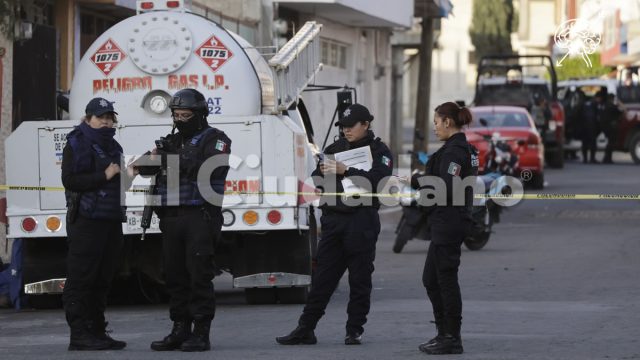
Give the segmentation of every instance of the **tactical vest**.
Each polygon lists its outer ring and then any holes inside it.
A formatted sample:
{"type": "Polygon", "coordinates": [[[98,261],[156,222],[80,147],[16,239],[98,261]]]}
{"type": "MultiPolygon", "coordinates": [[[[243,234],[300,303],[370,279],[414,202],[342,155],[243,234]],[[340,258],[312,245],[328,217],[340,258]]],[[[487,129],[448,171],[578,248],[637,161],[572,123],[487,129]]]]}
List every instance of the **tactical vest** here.
{"type": "MultiPolygon", "coordinates": [[[[115,176],[101,187],[93,191],[87,191],[80,194],[80,198],[78,211],[81,216],[91,219],[122,220],[125,208],[121,206],[120,191],[120,176],[115,176]]],[[[86,147],[92,147],[89,151],[92,155],[92,169],[87,169],[88,171],[93,172],[104,170],[112,163],[120,163],[120,155],[116,157],[112,157],[105,153],[99,145],[95,144],[89,145],[80,138],[82,135],[79,134],[68,139],[74,152],[87,152],[86,147]]],[[[70,200],[70,193],[66,190],[65,195],[68,203],[70,200]]],[[[82,169],[83,172],[87,170],[82,169]]]]}
{"type": "MultiPolygon", "coordinates": [[[[181,171],[179,181],[179,187],[178,191],[167,191],[168,186],[167,175],[164,173],[158,177],[156,190],[156,194],[160,195],[162,206],[172,205],[189,206],[197,206],[205,204],[206,201],[201,194],[197,182],[197,173],[193,174],[183,174],[181,171]]],[[[201,164],[206,160],[203,156],[204,152],[204,142],[200,141],[208,134],[217,130],[209,127],[193,137],[181,148],[177,152],[181,161],[185,161],[196,160],[196,162],[201,164]]],[[[210,179],[210,187],[218,194],[223,194],[225,183],[223,180],[216,180],[210,179]]],[[[207,184],[202,185],[207,187],[207,184]]]]}

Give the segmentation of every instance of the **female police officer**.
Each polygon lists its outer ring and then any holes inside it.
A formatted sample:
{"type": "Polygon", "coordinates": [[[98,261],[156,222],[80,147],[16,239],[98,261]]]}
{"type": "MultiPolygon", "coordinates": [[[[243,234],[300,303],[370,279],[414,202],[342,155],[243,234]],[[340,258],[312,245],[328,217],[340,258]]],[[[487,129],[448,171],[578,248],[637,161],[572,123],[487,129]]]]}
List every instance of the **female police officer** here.
{"type": "MultiPolygon", "coordinates": [[[[431,240],[423,273],[423,282],[432,305],[438,333],[436,337],[418,347],[427,354],[461,354],[463,350],[460,334],[462,304],[457,274],[460,261],[461,245],[465,237],[471,230],[471,208],[473,201],[473,188],[456,188],[455,177],[463,178],[477,175],[477,152],[467,141],[462,129],[472,121],[471,111],[452,102],[446,102],[435,108],[434,131],[439,140],[445,141],[444,145],[431,156],[426,166],[425,175],[439,177],[446,185],[447,206],[435,206],[427,208],[431,231],[431,240]],[[453,202],[454,194],[458,191],[465,191],[464,205],[456,206],[453,202]]],[[[419,188],[418,179],[415,175],[412,181],[413,188],[419,188]]]]}
{"type": "MultiPolygon", "coordinates": [[[[371,276],[374,270],[375,246],[380,229],[380,225],[378,213],[379,201],[371,197],[350,203],[348,199],[328,195],[321,198],[322,219],[322,238],[318,246],[317,267],[313,275],[312,287],[306,305],[298,322],[299,326],[288,335],[276,338],[277,342],[284,345],[313,344],[317,342],[314,332],[317,323],[323,315],[324,311],[344,272],[349,269],[350,300],[348,305],[345,344],[350,345],[360,344],[366,317],[369,311],[372,286],[371,276]]],[[[369,191],[375,192],[381,182],[392,173],[391,154],[386,145],[369,130],[370,123],[373,119],[367,108],[359,104],[353,104],[346,109],[342,117],[336,125],[340,125],[345,136],[336,141],[325,149],[325,154],[333,154],[362,147],[370,147],[372,158],[371,169],[367,171],[347,167],[342,163],[327,159],[320,162],[312,175],[316,186],[328,193],[343,192],[342,180],[348,178],[356,185],[369,191]]]]}
{"type": "Polygon", "coordinates": [[[126,346],[125,342],[112,339],[105,331],[107,325],[104,315],[109,288],[116,271],[123,242],[122,224],[124,212],[120,199],[122,191],[129,186],[135,171],[131,168],[127,169],[129,173],[121,184],[120,166],[122,147],[114,138],[115,133],[116,113],[111,102],[102,98],[93,98],[85,108],[86,115],[78,126],[68,134],[62,161],[62,182],[65,188],[68,208],[67,221],[68,246],[67,267],[67,277],[63,293],[63,298],[66,318],[71,331],[69,350],[119,350],[126,346]]]}

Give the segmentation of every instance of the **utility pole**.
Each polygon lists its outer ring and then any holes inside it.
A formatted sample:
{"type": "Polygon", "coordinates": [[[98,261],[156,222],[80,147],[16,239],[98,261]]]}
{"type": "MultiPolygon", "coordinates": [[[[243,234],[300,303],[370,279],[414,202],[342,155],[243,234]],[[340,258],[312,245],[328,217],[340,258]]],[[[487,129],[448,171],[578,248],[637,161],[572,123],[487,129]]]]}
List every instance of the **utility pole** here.
{"type": "MultiPolygon", "coordinates": [[[[433,45],[433,27],[434,21],[432,16],[422,16],[422,21],[421,42],[419,52],[419,70],[416,106],[415,128],[413,144],[413,152],[415,154],[421,151],[428,151],[430,99],[431,75],[431,69],[433,45]]],[[[411,168],[414,169],[418,167],[417,160],[413,156],[411,168]]],[[[424,15],[429,15],[427,10],[424,15]]]]}

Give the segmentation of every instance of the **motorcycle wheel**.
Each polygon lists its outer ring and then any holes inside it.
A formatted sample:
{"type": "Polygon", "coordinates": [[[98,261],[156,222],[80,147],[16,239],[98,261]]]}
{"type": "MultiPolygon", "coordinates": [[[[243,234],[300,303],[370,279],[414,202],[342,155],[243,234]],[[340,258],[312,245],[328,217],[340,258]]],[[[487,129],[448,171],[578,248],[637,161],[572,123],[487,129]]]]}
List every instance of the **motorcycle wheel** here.
{"type": "Polygon", "coordinates": [[[486,245],[489,240],[491,233],[492,228],[494,221],[489,209],[485,209],[484,211],[479,211],[474,214],[474,218],[476,219],[476,223],[474,227],[472,235],[465,238],[464,243],[467,249],[474,251],[482,249],[486,245]]]}
{"type": "Polygon", "coordinates": [[[482,249],[487,243],[490,237],[491,232],[483,232],[479,234],[475,234],[464,239],[464,243],[468,250],[474,251],[482,249]]]}
{"type": "Polygon", "coordinates": [[[397,235],[392,249],[394,253],[401,253],[403,249],[406,244],[412,237],[412,231],[411,226],[407,226],[406,221],[403,216],[399,225],[397,229],[397,235]]]}

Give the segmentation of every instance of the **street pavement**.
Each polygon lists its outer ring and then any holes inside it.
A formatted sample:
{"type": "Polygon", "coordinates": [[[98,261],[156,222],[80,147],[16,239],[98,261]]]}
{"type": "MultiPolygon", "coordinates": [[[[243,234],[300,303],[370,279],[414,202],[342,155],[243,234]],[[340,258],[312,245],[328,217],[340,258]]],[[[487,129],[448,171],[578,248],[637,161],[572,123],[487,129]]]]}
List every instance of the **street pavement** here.
{"type": "MultiPolygon", "coordinates": [[[[462,359],[581,359],[640,359],[640,260],[640,202],[605,200],[525,200],[516,206],[508,208],[486,247],[474,252],[463,249],[460,279],[464,305],[462,334],[465,351],[463,355],[438,357],[462,359]]],[[[171,329],[165,305],[109,307],[107,315],[115,338],[129,342],[126,350],[99,352],[67,352],[68,332],[62,310],[21,311],[4,310],[0,312],[0,359],[375,359],[423,359],[429,356],[418,352],[417,345],[434,335],[431,312],[421,278],[428,242],[411,240],[400,255],[391,252],[394,230],[401,213],[399,208],[386,208],[381,217],[383,225],[378,244],[371,312],[361,346],[344,346],[343,341],[349,287],[343,279],[316,331],[320,343],[312,346],[279,346],[273,338],[287,333],[295,327],[302,305],[249,306],[245,304],[242,291],[231,289],[229,275],[216,278],[218,309],[212,332],[212,351],[207,353],[151,352],[149,342],[163,337],[171,329]]],[[[546,193],[577,193],[640,194],[640,167],[631,163],[628,154],[616,154],[617,165],[586,165],[570,161],[563,170],[546,169],[546,193]]]]}

